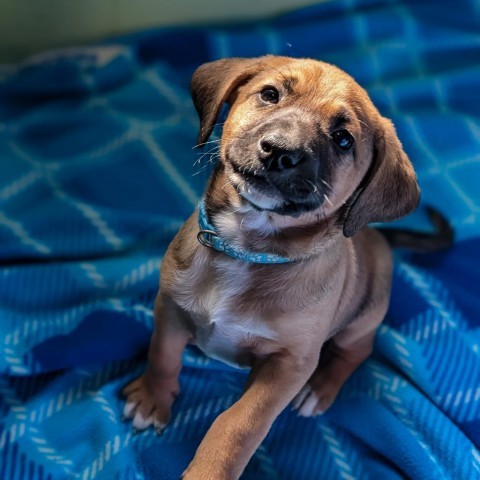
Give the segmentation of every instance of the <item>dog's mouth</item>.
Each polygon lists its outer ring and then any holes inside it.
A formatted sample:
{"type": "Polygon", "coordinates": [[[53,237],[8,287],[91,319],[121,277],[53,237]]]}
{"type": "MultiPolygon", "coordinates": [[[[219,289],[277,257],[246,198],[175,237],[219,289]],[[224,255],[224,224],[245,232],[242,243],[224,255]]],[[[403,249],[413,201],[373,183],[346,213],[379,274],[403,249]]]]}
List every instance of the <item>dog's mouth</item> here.
{"type": "Polygon", "coordinates": [[[230,181],[242,198],[248,202],[253,208],[263,211],[269,211],[281,215],[287,215],[296,217],[304,213],[315,210],[322,205],[324,197],[320,192],[318,186],[312,181],[308,179],[297,179],[296,182],[281,184],[275,184],[262,168],[256,169],[240,166],[234,161],[228,158],[232,171],[230,175],[230,181]]]}

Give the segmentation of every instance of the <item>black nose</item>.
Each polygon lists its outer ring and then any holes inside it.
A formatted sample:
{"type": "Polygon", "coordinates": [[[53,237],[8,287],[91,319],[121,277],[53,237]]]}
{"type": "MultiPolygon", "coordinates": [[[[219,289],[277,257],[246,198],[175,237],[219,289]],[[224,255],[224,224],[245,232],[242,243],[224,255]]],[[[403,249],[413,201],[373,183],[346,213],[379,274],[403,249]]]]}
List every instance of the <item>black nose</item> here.
{"type": "Polygon", "coordinates": [[[304,160],[303,151],[293,148],[289,148],[286,142],[280,137],[264,137],[259,143],[260,156],[265,166],[268,171],[281,171],[293,168],[304,160]]]}

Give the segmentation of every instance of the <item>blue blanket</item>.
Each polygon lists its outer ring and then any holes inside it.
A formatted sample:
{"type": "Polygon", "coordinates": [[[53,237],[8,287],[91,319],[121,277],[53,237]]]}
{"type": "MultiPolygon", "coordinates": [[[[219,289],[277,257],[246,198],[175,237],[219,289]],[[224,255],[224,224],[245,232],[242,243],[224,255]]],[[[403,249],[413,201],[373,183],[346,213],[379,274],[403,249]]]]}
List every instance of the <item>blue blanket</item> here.
{"type": "Polygon", "coordinates": [[[449,252],[432,255],[397,255],[391,306],[377,339],[374,354],[347,382],[333,408],[321,417],[304,420],[288,409],[280,417],[244,472],[244,479],[480,479],[480,136],[480,3],[473,0],[450,2],[352,0],[323,3],[267,22],[226,28],[152,30],[89,47],[43,54],[17,66],[0,68],[0,479],[175,479],[184,470],[211,421],[240,396],[246,373],[208,359],[192,347],[185,352],[181,381],[182,393],[175,404],[172,424],[160,438],[152,430],[134,436],[130,424],[122,423],[119,389],[144,369],[162,252],[198,201],[211,166],[209,159],[193,150],[199,124],[188,94],[189,76],[199,63],[225,56],[254,56],[266,53],[316,57],[339,65],[365,86],[381,112],[395,121],[401,139],[418,172],[424,201],[442,210],[456,230],[456,244],[449,252]]]}

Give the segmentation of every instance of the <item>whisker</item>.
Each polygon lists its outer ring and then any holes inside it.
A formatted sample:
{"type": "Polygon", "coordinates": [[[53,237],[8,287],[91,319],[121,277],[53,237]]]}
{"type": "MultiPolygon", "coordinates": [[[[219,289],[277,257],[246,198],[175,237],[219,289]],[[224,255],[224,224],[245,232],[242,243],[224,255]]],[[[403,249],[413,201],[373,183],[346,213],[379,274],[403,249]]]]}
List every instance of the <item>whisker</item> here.
{"type": "Polygon", "coordinates": [[[205,152],[196,154],[202,157],[206,155],[220,154],[220,150],[218,149],[212,149],[212,150],[205,152]]]}
{"type": "Polygon", "coordinates": [[[311,193],[317,193],[317,189],[318,190],[315,184],[308,179],[304,179],[308,184],[314,188],[313,192],[311,193]]]}
{"type": "Polygon", "coordinates": [[[359,123],[363,124],[368,130],[372,131],[372,129],[369,125],[362,121],[363,120],[358,119],[359,123]]]}
{"type": "Polygon", "coordinates": [[[226,121],[224,122],[219,122],[214,124],[213,127],[213,128],[223,126],[226,122],[226,121]]]}
{"type": "Polygon", "coordinates": [[[241,207],[237,208],[239,209],[235,209],[230,212],[228,212],[222,211],[222,215],[229,216],[233,216],[241,211],[241,207]]]}
{"type": "Polygon", "coordinates": [[[322,211],[323,215],[327,228],[327,234],[329,237],[331,241],[333,237],[331,230],[328,220],[328,219],[325,212],[325,208],[323,207],[322,206],[322,211]]]}
{"type": "Polygon", "coordinates": [[[205,156],[219,156],[220,154],[220,152],[216,151],[218,152],[207,152],[201,155],[200,158],[200,159],[204,157],[205,156]]]}
{"type": "Polygon", "coordinates": [[[329,204],[330,206],[334,207],[334,206],[326,194],[323,195],[325,199],[329,204]]]}
{"type": "MultiPolygon", "coordinates": [[[[221,146],[219,143],[218,145],[210,146],[209,149],[216,148],[221,148],[221,146]]],[[[214,142],[207,142],[210,143],[216,143],[214,142]]],[[[199,156],[201,152],[198,152],[199,156]]],[[[217,142],[218,143],[220,140],[217,141],[217,142]]]]}
{"type": "MultiPolygon", "coordinates": [[[[205,165],[192,175],[192,176],[196,176],[197,175],[204,171],[208,166],[213,165],[215,156],[213,157],[208,160],[205,165]]],[[[220,158],[219,154],[218,156],[217,154],[217,158],[220,158]]]]}
{"type": "Polygon", "coordinates": [[[216,140],[205,141],[207,142],[200,143],[192,147],[192,149],[193,149],[204,146],[208,144],[215,143],[217,143],[221,141],[221,139],[214,139],[216,140]]]}
{"type": "Polygon", "coordinates": [[[225,187],[229,184],[233,185],[233,181],[231,180],[227,180],[227,182],[223,185],[221,189],[224,190],[225,187]]]}
{"type": "Polygon", "coordinates": [[[195,165],[200,164],[203,159],[206,155],[207,154],[204,154],[194,162],[193,166],[197,166],[195,165]]]}
{"type": "Polygon", "coordinates": [[[202,159],[206,156],[214,157],[216,156],[220,156],[218,151],[208,151],[210,152],[199,153],[200,157],[194,162],[194,166],[201,163],[202,159]]]}

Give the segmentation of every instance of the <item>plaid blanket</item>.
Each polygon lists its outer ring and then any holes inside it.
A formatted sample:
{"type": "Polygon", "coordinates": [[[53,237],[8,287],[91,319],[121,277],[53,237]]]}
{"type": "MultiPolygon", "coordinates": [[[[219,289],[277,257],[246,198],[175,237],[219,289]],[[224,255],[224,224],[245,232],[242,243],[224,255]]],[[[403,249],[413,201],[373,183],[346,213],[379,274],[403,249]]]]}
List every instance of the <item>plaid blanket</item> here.
{"type": "Polygon", "coordinates": [[[246,373],[208,359],[192,347],[185,352],[181,380],[182,394],[175,403],[172,423],[161,438],[149,431],[134,436],[130,424],[122,423],[119,389],[144,369],[152,322],[152,305],[158,285],[158,269],[166,246],[198,201],[210,168],[209,155],[200,156],[193,149],[199,123],[187,92],[191,71],[202,62],[226,56],[254,56],[267,53],[318,58],[335,63],[353,75],[368,91],[381,112],[395,121],[401,139],[418,172],[424,202],[440,208],[456,229],[456,245],[448,252],[432,255],[398,254],[390,311],[378,334],[374,354],[348,381],[332,409],[322,417],[304,420],[288,409],[280,417],[244,472],[244,479],[480,479],[480,157],[478,147],[480,136],[480,2],[473,0],[451,2],[348,0],[320,4],[266,22],[223,28],[150,30],[88,47],[46,53],[17,66],[3,66],[0,76],[0,479],[175,479],[183,471],[212,420],[240,396],[246,373]]]}

